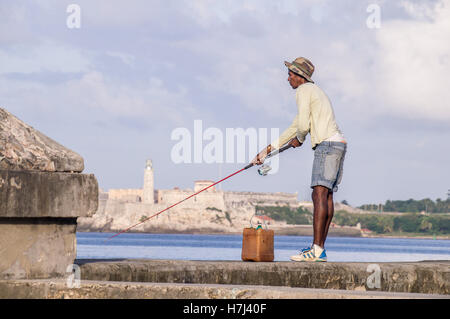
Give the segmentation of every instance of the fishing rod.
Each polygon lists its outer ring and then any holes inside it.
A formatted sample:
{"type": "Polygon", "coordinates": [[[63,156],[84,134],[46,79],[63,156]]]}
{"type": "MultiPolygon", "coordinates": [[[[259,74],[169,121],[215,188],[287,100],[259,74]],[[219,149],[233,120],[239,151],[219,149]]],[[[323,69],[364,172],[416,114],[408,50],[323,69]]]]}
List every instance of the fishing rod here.
{"type": "MultiPolygon", "coordinates": [[[[193,197],[206,190],[237,174],[255,165],[255,164],[251,163],[239,170],[216,182],[206,187],[176,203],[156,213],[125,229],[119,232],[108,238],[108,240],[120,235],[141,224],[155,217],[192,197],[193,197]]],[[[284,151],[292,147],[293,147],[290,143],[285,146],[273,152],[269,153],[266,157],[267,158],[271,157],[284,151]]],[[[271,167],[266,166],[265,169],[263,164],[262,171],[258,170],[259,174],[265,176],[270,168],[271,167]]]]}

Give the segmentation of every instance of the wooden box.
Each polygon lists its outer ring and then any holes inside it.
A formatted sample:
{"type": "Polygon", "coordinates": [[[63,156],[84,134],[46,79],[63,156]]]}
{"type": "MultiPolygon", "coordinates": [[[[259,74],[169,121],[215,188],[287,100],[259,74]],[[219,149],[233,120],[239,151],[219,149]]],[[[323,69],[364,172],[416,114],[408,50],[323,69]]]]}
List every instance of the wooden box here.
{"type": "Polygon", "coordinates": [[[265,229],[244,228],[243,234],[242,255],[242,261],[270,262],[274,260],[274,231],[265,229]]]}

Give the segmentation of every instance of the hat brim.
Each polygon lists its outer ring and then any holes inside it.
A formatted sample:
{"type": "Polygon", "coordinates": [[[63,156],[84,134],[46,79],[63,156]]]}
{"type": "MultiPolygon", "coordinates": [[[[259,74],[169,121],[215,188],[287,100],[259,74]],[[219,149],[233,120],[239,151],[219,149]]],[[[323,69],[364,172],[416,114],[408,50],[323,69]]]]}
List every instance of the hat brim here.
{"type": "Polygon", "coordinates": [[[303,77],[308,81],[314,83],[314,81],[304,72],[302,70],[291,63],[287,61],[284,62],[284,63],[289,70],[303,77]]]}

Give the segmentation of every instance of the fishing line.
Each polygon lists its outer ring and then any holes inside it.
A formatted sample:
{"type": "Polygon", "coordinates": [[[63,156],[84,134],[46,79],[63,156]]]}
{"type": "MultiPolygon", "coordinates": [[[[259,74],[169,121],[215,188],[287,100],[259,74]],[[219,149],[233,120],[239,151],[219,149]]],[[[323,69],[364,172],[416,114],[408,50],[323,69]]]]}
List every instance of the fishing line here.
{"type": "Polygon", "coordinates": [[[167,210],[181,203],[194,196],[223,181],[247,169],[253,166],[253,164],[250,164],[245,167],[214,183],[189,196],[182,200],[158,212],[151,216],[144,219],[138,223],[135,224],[129,227],[110,237],[107,239],[109,240],[121,234],[126,232],[135,227],[151,219],[152,218],[157,216],[167,210]]]}
{"type": "MultiPolygon", "coordinates": [[[[239,170],[216,182],[187,197],[180,201],[156,213],[125,229],[108,238],[108,240],[109,240],[124,233],[129,231],[131,229],[155,217],[173,207],[187,200],[188,199],[193,197],[213,186],[218,184],[223,181],[249,168],[255,165],[251,163],[239,170]]],[[[266,158],[271,157],[279,153],[280,153],[289,148],[293,146],[289,144],[284,147],[280,149],[270,153],[266,158]]]]}

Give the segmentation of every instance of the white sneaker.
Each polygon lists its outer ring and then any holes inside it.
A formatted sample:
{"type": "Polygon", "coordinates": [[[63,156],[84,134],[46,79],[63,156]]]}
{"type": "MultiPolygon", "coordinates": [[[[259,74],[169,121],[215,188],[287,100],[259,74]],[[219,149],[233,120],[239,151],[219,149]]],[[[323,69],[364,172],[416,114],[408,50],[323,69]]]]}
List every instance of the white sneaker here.
{"type": "Polygon", "coordinates": [[[321,247],[317,245],[313,245],[313,247],[309,250],[303,250],[300,254],[292,256],[289,258],[293,261],[305,262],[306,261],[321,262],[325,262],[327,261],[326,250],[321,247]]]}

